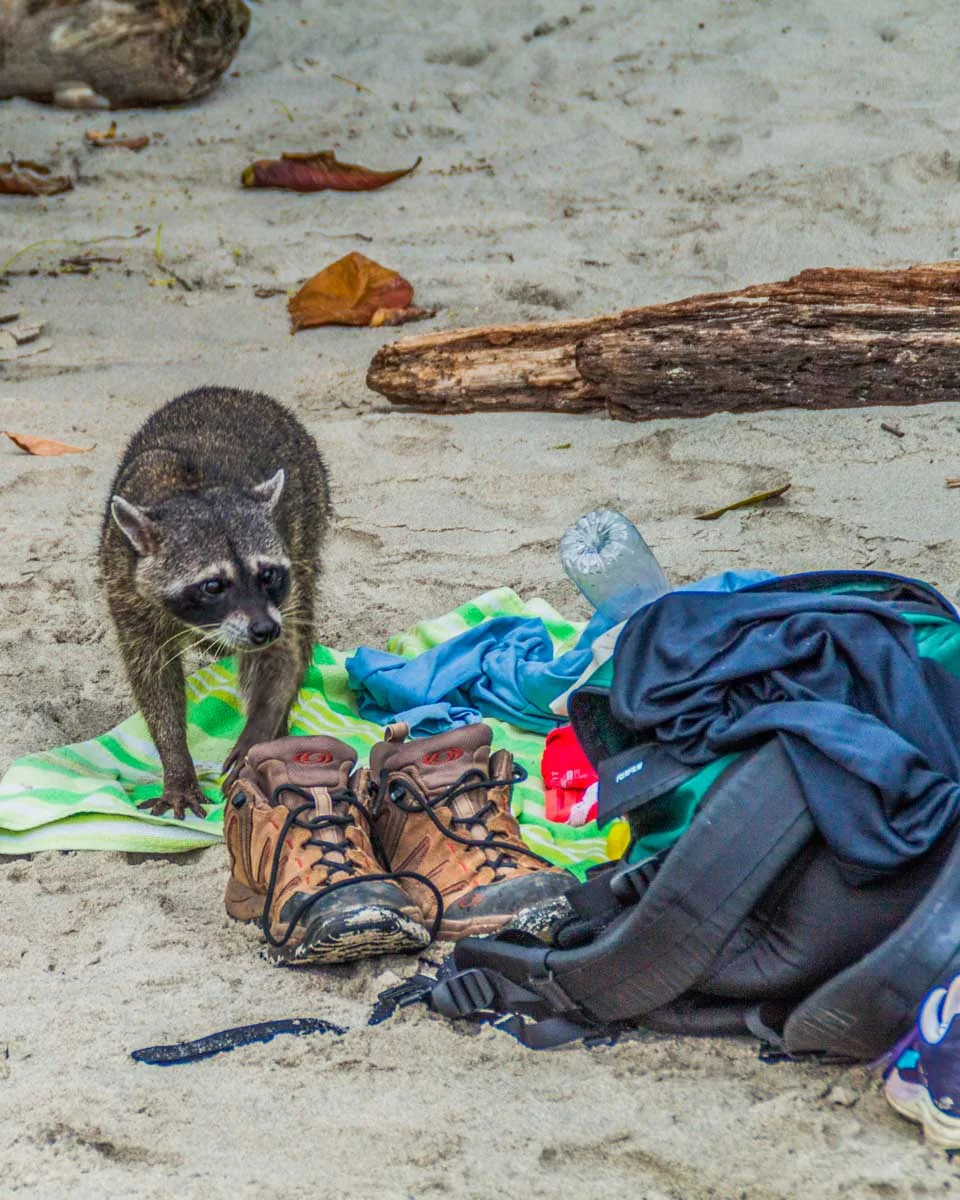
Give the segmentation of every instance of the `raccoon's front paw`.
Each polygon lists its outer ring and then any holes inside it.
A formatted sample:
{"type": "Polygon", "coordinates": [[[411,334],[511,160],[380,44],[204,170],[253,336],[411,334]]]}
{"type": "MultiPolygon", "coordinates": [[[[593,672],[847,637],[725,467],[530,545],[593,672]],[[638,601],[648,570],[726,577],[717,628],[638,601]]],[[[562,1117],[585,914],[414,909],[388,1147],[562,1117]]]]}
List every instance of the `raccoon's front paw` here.
{"type": "Polygon", "coordinates": [[[138,807],[142,809],[147,809],[154,815],[162,815],[171,810],[176,819],[183,820],[187,809],[200,818],[205,818],[204,805],[208,803],[198,784],[194,781],[179,784],[172,781],[165,781],[162,796],[142,802],[138,807]]]}
{"type": "Polygon", "coordinates": [[[242,768],[247,754],[253,747],[263,742],[272,740],[275,735],[254,722],[248,722],[230,753],[223,764],[222,770],[227,773],[221,787],[225,796],[242,768]]]}

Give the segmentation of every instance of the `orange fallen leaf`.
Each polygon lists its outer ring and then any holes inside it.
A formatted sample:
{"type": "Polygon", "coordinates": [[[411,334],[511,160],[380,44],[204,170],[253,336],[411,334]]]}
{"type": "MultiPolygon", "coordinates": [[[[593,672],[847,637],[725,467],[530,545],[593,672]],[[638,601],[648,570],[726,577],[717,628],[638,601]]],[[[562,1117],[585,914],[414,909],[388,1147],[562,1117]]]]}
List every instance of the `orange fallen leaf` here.
{"type": "Polygon", "coordinates": [[[73,189],[73,183],[69,177],[53,175],[48,167],[29,161],[12,161],[8,163],[0,163],[0,194],[40,196],[51,195],[73,189]]]}
{"type": "Polygon", "coordinates": [[[8,431],[3,431],[7,437],[28,454],[36,456],[56,456],[75,453],[86,453],[91,451],[95,448],[95,444],[88,447],[77,447],[58,441],[30,435],[20,434],[8,431]]]}
{"type": "Polygon", "coordinates": [[[149,136],[143,135],[131,137],[119,136],[117,132],[117,124],[114,120],[106,131],[85,131],[84,136],[85,141],[95,147],[109,147],[124,148],[135,151],[141,150],[151,143],[149,136]]]}
{"type": "Polygon", "coordinates": [[[368,325],[372,327],[400,325],[409,322],[428,318],[435,315],[435,310],[427,310],[412,305],[401,309],[378,308],[371,317],[368,325]]]}
{"type": "Polygon", "coordinates": [[[412,306],[413,286],[396,272],[384,267],[356,252],[352,252],[309,279],[288,303],[293,333],[302,328],[333,324],[356,326],[398,324],[433,314],[412,306]]]}
{"type": "Polygon", "coordinates": [[[410,168],[391,171],[374,171],[363,166],[337,161],[334,151],[321,151],[314,153],[286,153],[279,159],[260,160],[247,167],[242,174],[243,187],[273,187],[305,192],[326,190],[351,191],[376,190],[413,172],[423,159],[419,158],[410,168]]]}

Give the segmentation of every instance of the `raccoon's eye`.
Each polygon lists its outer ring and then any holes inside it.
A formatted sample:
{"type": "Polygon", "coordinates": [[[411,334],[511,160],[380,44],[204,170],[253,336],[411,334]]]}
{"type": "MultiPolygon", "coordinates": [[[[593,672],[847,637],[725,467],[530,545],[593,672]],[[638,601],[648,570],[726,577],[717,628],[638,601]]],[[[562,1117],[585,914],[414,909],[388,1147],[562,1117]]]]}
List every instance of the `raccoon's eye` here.
{"type": "Polygon", "coordinates": [[[206,596],[215,597],[221,595],[227,588],[227,582],[219,578],[213,578],[204,581],[198,585],[201,592],[206,596]]]}
{"type": "Polygon", "coordinates": [[[262,586],[268,589],[276,586],[283,580],[283,572],[282,568],[274,566],[268,566],[260,569],[258,573],[258,580],[262,586]]]}

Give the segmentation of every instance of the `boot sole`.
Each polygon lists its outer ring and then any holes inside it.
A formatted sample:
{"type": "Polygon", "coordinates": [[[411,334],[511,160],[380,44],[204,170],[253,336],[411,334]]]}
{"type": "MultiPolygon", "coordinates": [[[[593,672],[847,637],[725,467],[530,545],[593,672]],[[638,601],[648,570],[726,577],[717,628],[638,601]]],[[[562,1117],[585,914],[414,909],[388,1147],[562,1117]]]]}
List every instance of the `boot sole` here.
{"type": "Polygon", "coordinates": [[[459,920],[441,920],[437,940],[454,942],[469,936],[481,936],[497,933],[513,920],[516,915],[511,913],[459,920]]]}
{"type": "MultiPolygon", "coordinates": [[[[418,912],[407,914],[396,909],[372,906],[354,910],[344,915],[340,920],[327,922],[320,936],[314,937],[309,944],[292,941],[281,947],[268,946],[265,953],[271,961],[279,965],[324,965],[344,963],[367,957],[420,950],[430,944],[430,933],[422,923],[418,912]]],[[[226,912],[234,919],[249,923],[263,919],[264,897],[231,879],[228,883],[225,895],[226,912]]],[[[274,937],[281,938],[287,930],[283,927],[270,930],[274,937]]]]}
{"type": "Polygon", "coordinates": [[[533,902],[512,912],[460,918],[442,917],[437,940],[454,942],[469,936],[484,936],[500,932],[508,926],[528,931],[539,937],[559,919],[568,917],[573,911],[564,894],[555,897],[533,902]]]}
{"type": "MultiPolygon", "coordinates": [[[[394,909],[370,907],[355,910],[341,921],[327,925],[320,936],[314,936],[311,941],[278,947],[268,946],[266,956],[277,965],[323,965],[338,964],[380,955],[409,952],[425,948],[430,942],[429,932],[417,917],[410,917],[394,909]]],[[[275,936],[281,936],[285,930],[275,931],[275,936]]]]}

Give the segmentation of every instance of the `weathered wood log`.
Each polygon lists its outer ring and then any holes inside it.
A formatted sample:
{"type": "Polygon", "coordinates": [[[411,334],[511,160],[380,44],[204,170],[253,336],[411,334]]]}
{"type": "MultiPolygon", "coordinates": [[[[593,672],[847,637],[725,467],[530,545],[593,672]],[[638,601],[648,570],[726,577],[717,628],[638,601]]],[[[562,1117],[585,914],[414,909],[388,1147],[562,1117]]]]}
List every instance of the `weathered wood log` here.
{"type": "Polygon", "coordinates": [[[77,108],[115,108],[184,102],[209,92],[232,61],[249,25],[250,13],[243,0],[0,0],[0,98],[19,96],[77,108]]]}
{"type": "Polygon", "coordinates": [[[635,420],[793,407],[815,409],[960,400],[960,262],[945,262],[889,271],[826,268],[806,271],[786,281],[630,310],[594,319],[476,328],[403,339],[387,345],[376,354],[367,374],[367,385],[397,404],[432,412],[535,409],[559,411],[605,410],[615,418],[635,420]]]}

